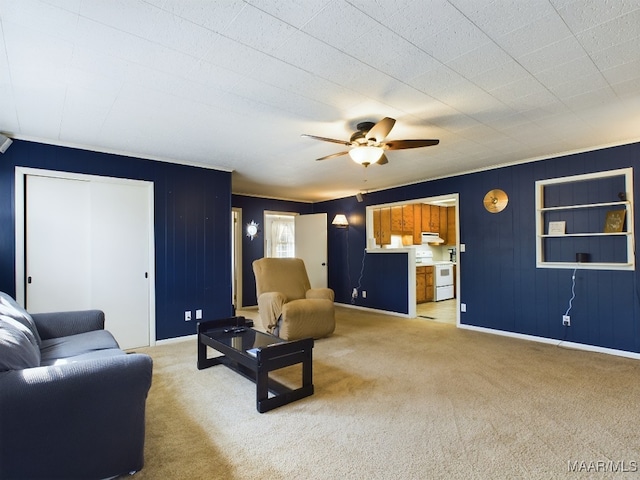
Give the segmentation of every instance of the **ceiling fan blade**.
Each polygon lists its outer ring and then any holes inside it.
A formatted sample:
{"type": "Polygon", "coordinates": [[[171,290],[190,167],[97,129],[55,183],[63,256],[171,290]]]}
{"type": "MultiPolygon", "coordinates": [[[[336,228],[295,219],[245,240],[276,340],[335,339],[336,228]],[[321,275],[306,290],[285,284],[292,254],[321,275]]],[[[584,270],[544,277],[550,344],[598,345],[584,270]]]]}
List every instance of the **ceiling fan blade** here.
{"type": "Polygon", "coordinates": [[[383,153],[379,160],[378,160],[377,164],[382,165],[389,163],[388,159],[384,153],[383,153]]]}
{"type": "Polygon", "coordinates": [[[316,159],[316,161],[320,161],[337,157],[343,155],[348,154],[348,151],[343,151],[345,152],[340,152],[329,155],[316,159]]]}
{"type": "Polygon", "coordinates": [[[406,149],[433,146],[439,144],[439,140],[435,139],[417,139],[413,140],[396,140],[385,142],[386,148],[390,150],[406,149]]]}
{"type": "Polygon", "coordinates": [[[351,145],[351,143],[343,140],[339,140],[325,137],[318,136],[307,134],[302,134],[301,136],[315,139],[328,142],[336,143],[349,146],[351,145]]]}
{"type": "Polygon", "coordinates": [[[385,117],[373,126],[366,135],[367,139],[374,139],[377,144],[383,141],[389,133],[393,127],[396,121],[395,119],[389,117],[385,117]]]}

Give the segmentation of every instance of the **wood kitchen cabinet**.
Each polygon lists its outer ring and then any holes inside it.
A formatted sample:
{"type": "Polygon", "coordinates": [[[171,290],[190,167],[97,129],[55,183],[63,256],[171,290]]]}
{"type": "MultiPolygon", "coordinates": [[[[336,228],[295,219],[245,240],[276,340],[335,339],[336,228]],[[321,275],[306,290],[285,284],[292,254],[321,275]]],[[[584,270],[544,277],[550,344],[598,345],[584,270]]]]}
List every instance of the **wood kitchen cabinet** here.
{"type": "Polygon", "coordinates": [[[373,221],[374,237],[377,245],[387,245],[391,244],[391,208],[389,207],[378,208],[373,210],[373,221]]]}
{"type": "Polygon", "coordinates": [[[447,229],[446,246],[457,246],[456,233],[456,207],[447,207],[447,229]]]}
{"type": "Polygon", "coordinates": [[[403,205],[391,207],[391,233],[395,235],[413,235],[414,218],[413,217],[413,204],[403,205]]]}
{"type": "Polygon", "coordinates": [[[426,204],[423,204],[421,210],[421,228],[422,232],[426,232],[429,231],[431,220],[431,216],[430,214],[431,210],[431,206],[426,204]]]}
{"type": "Polygon", "coordinates": [[[413,235],[414,225],[414,204],[402,205],[402,229],[403,235],[413,235]]]}
{"type": "Polygon", "coordinates": [[[431,223],[429,231],[431,232],[438,233],[440,232],[440,230],[441,206],[431,205],[430,208],[431,223]]]}
{"type": "Polygon", "coordinates": [[[448,216],[448,207],[440,207],[439,229],[439,233],[440,237],[444,240],[444,245],[448,244],[447,243],[448,233],[448,222],[447,224],[448,216]]]}
{"type": "Polygon", "coordinates": [[[421,231],[426,232],[439,233],[440,229],[441,207],[434,205],[423,204],[421,211],[421,231]]]}
{"type": "Polygon", "coordinates": [[[422,241],[422,232],[430,232],[439,234],[446,242],[442,245],[456,246],[455,221],[455,207],[446,207],[424,204],[409,204],[373,209],[373,232],[376,244],[380,246],[391,244],[391,235],[401,235],[403,245],[420,245],[422,241]]]}
{"type": "Polygon", "coordinates": [[[434,287],[433,283],[434,277],[434,266],[422,266],[416,268],[416,303],[422,303],[434,301],[434,287]]]}
{"type": "Polygon", "coordinates": [[[414,217],[413,226],[413,245],[421,245],[422,241],[422,210],[423,204],[414,204],[413,207],[413,219],[414,217]]]}
{"type": "Polygon", "coordinates": [[[426,270],[425,272],[426,267],[416,267],[416,300],[417,304],[426,302],[426,270]]]}
{"type": "Polygon", "coordinates": [[[394,235],[403,235],[403,229],[402,225],[403,219],[402,206],[394,206],[390,207],[391,215],[391,233],[394,235]]]}

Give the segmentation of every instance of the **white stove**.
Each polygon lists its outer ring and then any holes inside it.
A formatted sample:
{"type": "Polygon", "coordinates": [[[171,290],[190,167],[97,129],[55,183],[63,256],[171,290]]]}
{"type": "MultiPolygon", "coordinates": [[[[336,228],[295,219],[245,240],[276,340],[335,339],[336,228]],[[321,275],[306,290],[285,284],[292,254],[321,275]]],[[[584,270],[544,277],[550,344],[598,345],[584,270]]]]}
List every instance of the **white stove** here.
{"type": "Polygon", "coordinates": [[[454,298],[453,271],[453,262],[436,262],[434,268],[434,286],[435,290],[434,295],[434,301],[440,301],[454,298]]]}

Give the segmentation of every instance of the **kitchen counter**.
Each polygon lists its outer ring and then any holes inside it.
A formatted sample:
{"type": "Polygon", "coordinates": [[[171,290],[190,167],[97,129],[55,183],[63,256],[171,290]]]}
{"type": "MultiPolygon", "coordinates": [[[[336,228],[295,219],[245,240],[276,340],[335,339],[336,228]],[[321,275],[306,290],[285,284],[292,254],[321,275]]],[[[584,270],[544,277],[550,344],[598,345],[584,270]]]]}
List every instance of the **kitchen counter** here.
{"type": "Polygon", "coordinates": [[[445,265],[456,265],[456,262],[446,261],[430,261],[422,262],[417,259],[416,260],[416,267],[424,266],[445,265]]]}

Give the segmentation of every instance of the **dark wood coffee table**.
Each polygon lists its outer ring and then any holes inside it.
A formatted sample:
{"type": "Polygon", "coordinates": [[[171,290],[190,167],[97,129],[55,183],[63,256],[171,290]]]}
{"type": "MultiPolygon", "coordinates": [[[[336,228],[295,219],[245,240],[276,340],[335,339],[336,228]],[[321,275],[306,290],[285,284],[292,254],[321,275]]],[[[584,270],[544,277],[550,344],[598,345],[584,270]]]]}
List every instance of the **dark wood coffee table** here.
{"type": "Polygon", "coordinates": [[[197,323],[198,354],[197,368],[201,370],[216,365],[223,364],[256,383],[256,409],[262,413],[311,395],[315,392],[312,380],[312,351],[315,341],[311,338],[292,341],[286,341],[274,336],[252,329],[253,322],[242,317],[232,317],[224,319],[207,321],[197,323]],[[296,364],[302,364],[302,385],[298,388],[290,388],[268,377],[270,372],[296,364]],[[224,355],[211,358],[207,358],[207,346],[224,355]]]}

